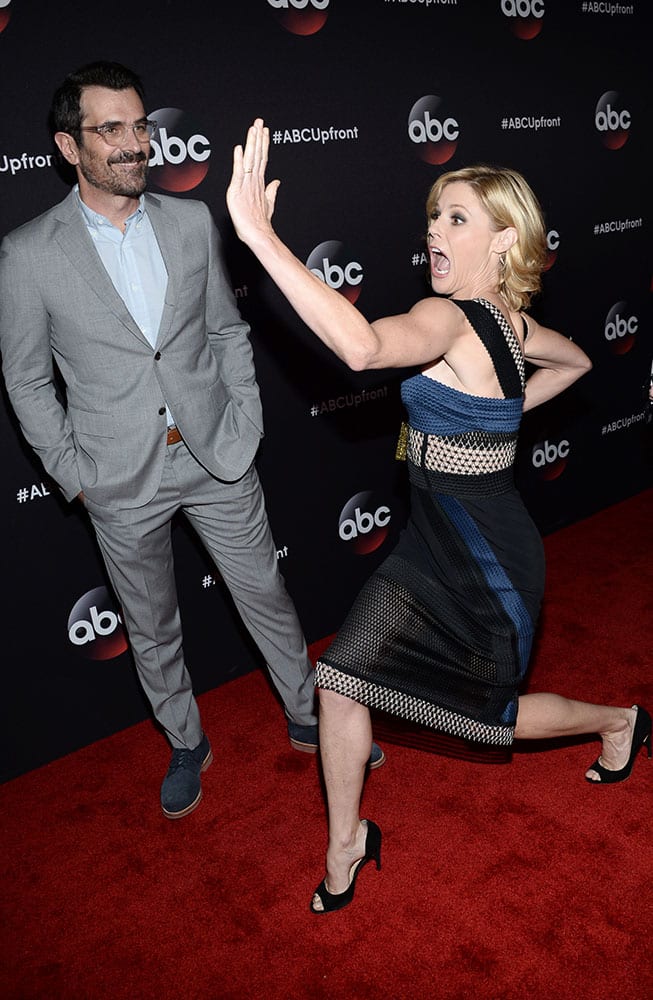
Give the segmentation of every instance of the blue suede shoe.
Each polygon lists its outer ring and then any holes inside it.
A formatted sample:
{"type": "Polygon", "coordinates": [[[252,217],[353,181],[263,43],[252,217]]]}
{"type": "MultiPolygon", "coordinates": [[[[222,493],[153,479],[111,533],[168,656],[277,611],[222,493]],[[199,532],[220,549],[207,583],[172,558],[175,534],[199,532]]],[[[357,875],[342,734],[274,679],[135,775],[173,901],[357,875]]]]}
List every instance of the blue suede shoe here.
{"type": "Polygon", "coordinates": [[[291,746],[296,750],[313,754],[317,752],[319,748],[318,731],[318,724],[303,726],[288,720],[287,726],[291,746]]]}
{"type": "Polygon", "coordinates": [[[209,766],[214,758],[207,736],[203,735],[201,742],[193,751],[187,748],[174,749],[169,768],[161,787],[161,804],[164,815],[170,819],[176,819],[187,815],[199,805],[202,795],[200,776],[209,766]]]}
{"type": "MultiPolygon", "coordinates": [[[[318,726],[303,726],[288,720],[288,731],[291,747],[299,751],[315,754],[319,749],[318,726]]],[[[370,769],[375,769],[383,765],[386,758],[384,752],[377,744],[373,743],[368,765],[370,769]]]]}

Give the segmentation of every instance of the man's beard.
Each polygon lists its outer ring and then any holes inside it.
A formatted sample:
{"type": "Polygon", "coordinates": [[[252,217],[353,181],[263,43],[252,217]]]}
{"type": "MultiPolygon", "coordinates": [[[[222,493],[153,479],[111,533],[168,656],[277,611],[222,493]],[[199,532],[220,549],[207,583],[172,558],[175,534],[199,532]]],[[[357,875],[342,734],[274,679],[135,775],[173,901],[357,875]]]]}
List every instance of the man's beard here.
{"type": "Polygon", "coordinates": [[[86,181],[95,188],[116,196],[133,198],[138,197],[145,191],[148,168],[148,159],[144,152],[135,154],[129,151],[123,151],[107,161],[107,164],[134,163],[144,163],[143,173],[123,177],[114,173],[108,165],[106,175],[99,176],[94,163],[92,168],[81,158],[79,164],[80,170],[86,181]]]}

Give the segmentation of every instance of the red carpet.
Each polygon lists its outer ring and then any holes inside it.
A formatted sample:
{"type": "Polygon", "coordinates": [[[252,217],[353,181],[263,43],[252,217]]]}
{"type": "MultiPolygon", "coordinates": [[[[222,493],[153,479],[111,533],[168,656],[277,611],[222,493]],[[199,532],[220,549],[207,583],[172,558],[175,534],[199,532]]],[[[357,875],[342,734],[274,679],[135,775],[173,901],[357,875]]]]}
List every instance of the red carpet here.
{"type": "MultiPolygon", "coordinates": [[[[289,750],[281,712],[263,675],[255,671],[201,697],[200,704],[216,760],[204,777],[204,801],[194,814],[178,822],[165,821],[158,808],[158,789],[167,760],[166,744],[146,722],[0,787],[3,931],[0,994],[5,1000],[278,1000],[325,998],[536,1000],[638,1000],[653,995],[653,763],[641,754],[626,784],[594,788],[582,776],[598,749],[597,741],[574,740],[549,749],[521,743],[509,763],[438,754],[391,741],[409,738],[386,726],[388,762],[368,779],[363,808],[384,830],[382,872],[369,865],[361,875],[354,904],[340,913],[318,918],[307,910],[311,892],[321,878],[326,826],[317,759],[289,750]]],[[[552,690],[589,700],[653,706],[652,642],[653,580],[652,490],[547,537],[548,583],[541,633],[530,676],[530,690],[552,690]]]]}

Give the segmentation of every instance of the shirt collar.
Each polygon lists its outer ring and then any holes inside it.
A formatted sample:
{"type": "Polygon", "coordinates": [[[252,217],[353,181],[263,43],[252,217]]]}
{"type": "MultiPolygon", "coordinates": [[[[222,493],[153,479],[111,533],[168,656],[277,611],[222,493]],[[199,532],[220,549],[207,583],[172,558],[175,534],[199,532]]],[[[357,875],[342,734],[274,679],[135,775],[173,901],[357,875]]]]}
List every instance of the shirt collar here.
{"type": "MultiPolygon", "coordinates": [[[[90,229],[97,231],[101,228],[112,224],[106,217],[88,207],[83,201],[79,193],[79,186],[77,183],[74,188],[78,201],[87,224],[90,229]]],[[[142,220],[145,214],[145,208],[144,195],[140,195],[138,208],[125,220],[125,228],[128,229],[132,223],[142,220]]]]}

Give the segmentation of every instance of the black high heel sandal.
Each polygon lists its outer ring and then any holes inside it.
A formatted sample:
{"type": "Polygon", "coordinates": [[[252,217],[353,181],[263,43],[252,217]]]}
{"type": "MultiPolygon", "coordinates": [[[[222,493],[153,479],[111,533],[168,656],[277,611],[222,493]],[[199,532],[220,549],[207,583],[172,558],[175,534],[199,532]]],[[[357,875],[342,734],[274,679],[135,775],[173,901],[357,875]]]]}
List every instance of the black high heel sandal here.
{"type": "Polygon", "coordinates": [[[592,764],[588,770],[594,770],[600,777],[599,781],[586,777],[587,782],[595,785],[616,783],[624,781],[629,777],[637,754],[642,747],[647,747],[647,755],[649,759],[653,756],[653,748],[651,744],[652,722],[651,716],[644,708],[634,705],[633,707],[637,712],[633,733],[629,758],[625,766],[617,771],[604,768],[599,762],[600,757],[592,764]]]}
{"type": "Polygon", "coordinates": [[[356,880],[359,873],[367,862],[375,860],[377,871],[381,869],[381,832],[378,826],[370,820],[365,820],[367,827],[364,856],[351,866],[349,886],[343,892],[335,894],[329,892],[326,886],[326,878],[322,881],[315,891],[314,896],[318,896],[322,905],[323,909],[316,909],[312,898],[310,906],[311,911],[318,914],[336,911],[343,908],[351,902],[354,895],[356,880]]]}

